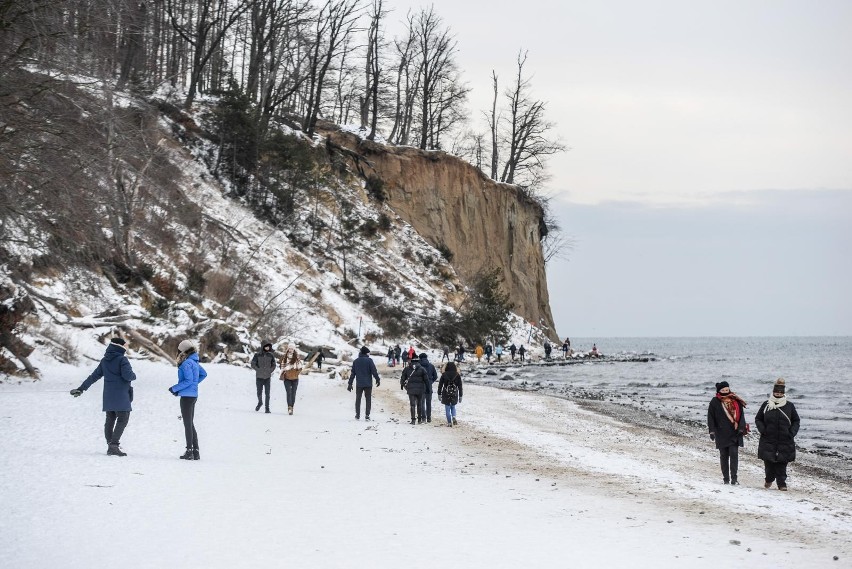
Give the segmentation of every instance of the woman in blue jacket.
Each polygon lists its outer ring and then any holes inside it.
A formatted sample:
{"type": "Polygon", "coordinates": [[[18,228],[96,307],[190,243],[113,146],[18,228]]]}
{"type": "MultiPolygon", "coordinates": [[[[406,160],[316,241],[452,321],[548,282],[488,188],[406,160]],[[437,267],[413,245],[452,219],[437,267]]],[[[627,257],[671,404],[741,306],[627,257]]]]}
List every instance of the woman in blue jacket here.
{"type": "Polygon", "coordinates": [[[207,372],[200,366],[195,346],[190,340],[184,340],[179,344],[178,365],[178,383],[168,389],[174,396],[180,396],[180,408],[184,424],[186,443],[186,452],[179,458],[187,460],[200,460],[197,432],[194,426],[194,413],[198,395],[198,384],[206,378],[207,372]]]}

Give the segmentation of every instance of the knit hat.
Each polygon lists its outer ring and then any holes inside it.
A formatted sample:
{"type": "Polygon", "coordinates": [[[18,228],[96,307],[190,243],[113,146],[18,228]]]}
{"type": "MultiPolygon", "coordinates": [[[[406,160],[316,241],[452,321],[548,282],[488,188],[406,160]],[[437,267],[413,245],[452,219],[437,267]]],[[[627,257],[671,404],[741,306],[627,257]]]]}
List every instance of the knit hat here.
{"type": "Polygon", "coordinates": [[[110,341],[111,344],[115,344],[124,347],[126,343],[126,342],[123,338],[117,337],[113,337],[110,341]]]}
{"type": "Polygon", "coordinates": [[[195,348],[195,347],[194,343],[190,340],[186,339],[188,340],[184,340],[179,343],[178,348],[180,352],[186,352],[190,350],[195,348]]]}
{"type": "Polygon", "coordinates": [[[778,378],[775,383],[773,389],[773,393],[785,393],[785,380],[782,378],[778,378]]]}
{"type": "Polygon", "coordinates": [[[420,353],[419,355],[419,359],[424,360],[428,359],[428,355],[425,353],[420,353]]]}
{"type": "Polygon", "coordinates": [[[724,388],[730,388],[730,386],[728,382],[727,381],[723,381],[715,384],[717,394],[718,393],[724,388]]]}
{"type": "Polygon", "coordinates": [[[364,356],[365,355],[369,355],[370,351],[368,347],[364,346],[360,349],[360,355],[364,356]]]}

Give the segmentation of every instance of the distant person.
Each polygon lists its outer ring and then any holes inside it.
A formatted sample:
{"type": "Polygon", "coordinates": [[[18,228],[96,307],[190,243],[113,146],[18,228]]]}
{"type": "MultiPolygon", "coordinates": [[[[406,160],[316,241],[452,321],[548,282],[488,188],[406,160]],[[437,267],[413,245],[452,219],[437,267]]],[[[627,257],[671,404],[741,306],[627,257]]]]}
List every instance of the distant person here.
{"type": "Polygon", "coordinates": [[[411,418],[411,424],[414,425],[416,415],[417,424],[421,424],[425,422],[425,394],[429,391],[430,383],[427,371],[420,364],[420,360],[416,358],[411,360],[410,365],[402,372],[400,381],[401,389],[405,389],[409,397],[411,418]]]}
{"type": "Polygon", "coordinates": [[[710,439],[715,442],[716,447],[719,451],[722,475],[724,484],[738,485],[738,448],[744,446],[744,436],[746,432],[746,423],[744,415],[746,404],[739,396],[732,392],[728,382],[723,381],[715,384],[716,390],[716,395],[710,402],[708,409],[707,422],[710,439]]]}
{"type": "Polygon", "coordinates": [[[408,350],[402,350],[401,353],[401,361],[403,368],[407,367],[409,360],[409,354],[408,350]]]}
{"type": "Polygon", "coordinates": [[[390,368],[394,366],[394,351],[393,347],[389,347],[386,355],[387,359],[387,364],[390,368]]]}
{"type": "Polygon", "coordinates": [[[597,344],[593,344],[593,347],[590,352],[590,356],[595,358],[600,357],[600,353],[596,345],[597,344]]]}
{"type": "Polygon", "coordinates": [[[464,362],[465,360],[465,355],[466,351],[464,345],[460,343],[458,347],[459,362],[464,362]]]}
{"type": "Polygon", "coordinates": [[[120,439],[129,421],[129,417],[132,410],[133,390],[131,382],[135,380],[136,376],[126,355],[126,341],[118,336],[111,339],[99,364],[79,387],[70,391],[71,396],[78,397],[100,379],[104,378],[102,401],[102,408],[106,415],[104,430],[105,439],[108,446],[107,455],[112,456],[127,456],[120,448],[120,439]]]}
{"type": "Polygon", "coordinates": [[[255,410],[258,411],[264,403],[262,399],[262,395],[265,391],[265,412],[270,414],[270,399],[271,377],[276,367],[275,355],[272,351],[272,346],[271,342],[264,340],[261,346],[261,350],[254,355],[251,361],[251,368],[256,372],[257,404],[255,410]]]}
{"type": "Polygon", "coordinates": [[[501,362],[501,358],[504,350],[502,344],[498,343],[496,347],[495,348],[495,354],[498,362],[501,362]]]}
{"type": "Polygon", "coordinates": [[[477,359],[477,363],[480,363],[482,358],[484,354],[484,349],[481,344],[477,344],[474,351],[476,359],[477,359]]]}
{"type": "Polygon", "coordinates": [[[416,352],[413,346],[414,345],[410,345],[408,351],[408,359],[411,360],[415,359],[417,356],[416,352]]]}
{"type": "Polygon", "coordinates": [[[525,357],[526,351],[527,351],[523,345],[521,345],[518,349],[518,353],[520,360],[521,361],[525,361],[525,357]]]}
{"type": "Polygon", "coordinates": [[[566,342],[563,343],[562,346],[563,359],[567,359],[568,355],[569,347],[568,341],[566,338],[566,342]]]}
{"type": "Polygon", "coordinates": [[[357,421],[360,417],[361,398],[363,394],[365,401],[365,420],[370,421],[372,384],[372,379],[375,378],[377,389],[380,385],[381,378],[378,374],[374,361],[369,357],[370,349],[365,346],[360,349],[359,356],[354,360],[348,382],[348,391],[352,392],[353,384],[353,380],[356,380],[356,396],[355,405],[356,413],[355,417],[357,421]]]}
{"type": "Polygon", "coordinates": [[[303,368],[303,362],[296,349],[288,344],[287,350],[281,360],[281,364],[282,370],[280,378],[283,382],[287,396],[288,415],[293,415],[296,396],[300,375],[303,368]]]}
{"type": "Polygon", "coordinates": [[[450,362],[449,353],[449,346],[444,345],[443,349],[443,353],[441,361],[442,364],[445,358],[447,362],[450,362]]]}
{"type": "Polygon", "coordinates": [[[445,410],[448,426],[451,427],[457,424],[456,415],[456,405],[461,402],[463,388],[462,379],[455,364],[450,361],[445,368],[440,378],[438,389],[438,394],[441,401],[445,406],[445,410]]]}
{"type": "Polygon", "coordinates": [[[169,388],[170,393],[180,397],[180,409],[185,431],[186,452],[178,458],[186,460],[200,460],[200,453],[197,433],[194,424],[195,411],[198,395],[198,384],[206,378],[207,373],[200,365],[195,346],[191,340],[183,340],[178,347],[178,383],[169,388]]]}
{"type": "Polygon", "coordinates": [[[318,369],[322,370],[322,365],[324,358],[323,349],[319,348],[315,359],[318,369]]]}
{"type": "Polygon", "coordinates": [[[516,354],[517,352],[517,348],[514,343],[512,343],[509,348],[509,349],[511,356],[512,361],[515,361],[516,354]]]}
{"type": "Polygon", "coordinates": [[[546,360],[550,360],[551,359],[551,355],[552,347],[549,341],[545,341],[543,346],[546,360]]]}
{"type": "Polygon", "coordinates": [[[487,363],[491,364],[490,363],[491,358],[493,354],[493,347],[490,343],[486,343],[484,350],[487,363]]]}
{"type": "Polygon", "coordinates": [[[426,371],[429,382],[428,389],[424,395],[425,418],[427,422],[431,422],[431,401],[433,393],[433,385],[438,379],[437,371],[433,364],[428,359],[428,355],[422,352],[419,356],[419,362],[421,367],[426,371]]]}
{"type": "Polygon", "coordinates": [[[767,401],[762,404],[755,418],[755,423],[760,435],[758,450],[758,457],[764,461],[765,469],[765,488],[769,489],[773,482],[777,482],[778,490],[787,491],[787,463],[795,461],[796,451],[794,439],[798,432],[800,425],[800,419],[794,405],[787,400],[785,393],[785,382],[783,378],[779,378],[774,384],[772,394],[767,401]]]}

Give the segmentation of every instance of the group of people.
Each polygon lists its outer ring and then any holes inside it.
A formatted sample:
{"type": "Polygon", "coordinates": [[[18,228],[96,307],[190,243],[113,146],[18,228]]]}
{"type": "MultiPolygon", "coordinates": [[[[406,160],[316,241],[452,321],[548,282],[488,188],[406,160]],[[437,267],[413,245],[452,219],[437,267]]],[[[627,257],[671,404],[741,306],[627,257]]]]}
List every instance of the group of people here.
{"type": "MultiPolygon", "coordinates": [[[[123,338],[115,337],[110,342],[103,357],[96,368],[79,387],[71,390],[70,394],[75,397],[79,397],[100,379],[104,378],[103,399],[103,410],[106,414],[104,432],[107,445],[107,455],[122,457],[128,455],[120,447],[120,440],[129,420],[132,409],[133,393],[132,382],[137,378],[126,355],[126,342],[123,338]]],[[[168,388],[170,394],[181,399],[179,404],[184,427],[187,451],[178,458],[186,460],[200,460],[200,453],[197,432],[194,425],[195,409],[198,397],[198,386],[208,375],[199,362],[197,351],[193,341],[183,340],[178,344],[177,365],[178,383],[168,388]]]]}
{"type": "MultiPolygon", "coordinates": [[[[292,343],[288,343],[277,365],[271,342],[263,340],[261,350],[254,355],[250,364],[256,375],[257,403],[254,411],[259,411],[261,407],[265,407],[265,413],[271,413],[270,404],[271,378],[277,366],[281,369],[279,378],[284,384],[289,415],[293,415],[300,374],[304,366],[302,359],[292,343]],[[265,394],[265,401],[261,396],[265,394]]],[[[319,352],[317,358],[321,357],[319,352]]]]}
{"type": "MultiPolygon", "coordinates": [[[[775,483],[780,491],[787,491],[787,464],[795,460],[796,452],[794,440],[799,430],[800,420],[794,404],[786,399],[786,386],[783,378],[779,378],[773,385],[771,396],[763,402],[755,417],[755,424],[759,432],[758,457],[764,462],[765,474],[764,488],[768,489],[775,483]]],[[[710,439],[714,442],[719,452],[722,475],[724,484],[738,485],[738,449],[744,446],[744,437],[749,434],[750,428],[745,419],[746,402],[732,391],[727,381],[716,383],[716,394],[709,404],[707,419],[710,439]]]]}

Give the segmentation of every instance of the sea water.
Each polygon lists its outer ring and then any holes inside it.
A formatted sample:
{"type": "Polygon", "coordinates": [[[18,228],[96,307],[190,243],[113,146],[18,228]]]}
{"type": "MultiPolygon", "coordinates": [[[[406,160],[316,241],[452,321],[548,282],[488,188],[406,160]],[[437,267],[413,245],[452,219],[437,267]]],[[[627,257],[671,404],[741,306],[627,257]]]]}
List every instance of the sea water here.
{"type": "MultiPolygon", "coordinates": [[[[852,459],[852,337],[719,337],[697,338],[570,338],[574,351],[589,351],[595,342],[603,355],[648,355],[654,360],[646,362],[596,362],[565,366],[542,367],[534,372],[534,379],[545,382],[568,382],[572,385],[667,416],[706,423],[707,406],[715,393],[715,383],[727,380],[732,390],[747,402],[746,419],[755,431],[754,418],[762,402],[767,399],[777,378],[785,378],[787,399],[795,404],[802,424],[796,440],[799,446],[813,450],[835,452],[852,459]]],[[[552,355],[561,357],[561,350],[556,348],[552,355]]]]}

